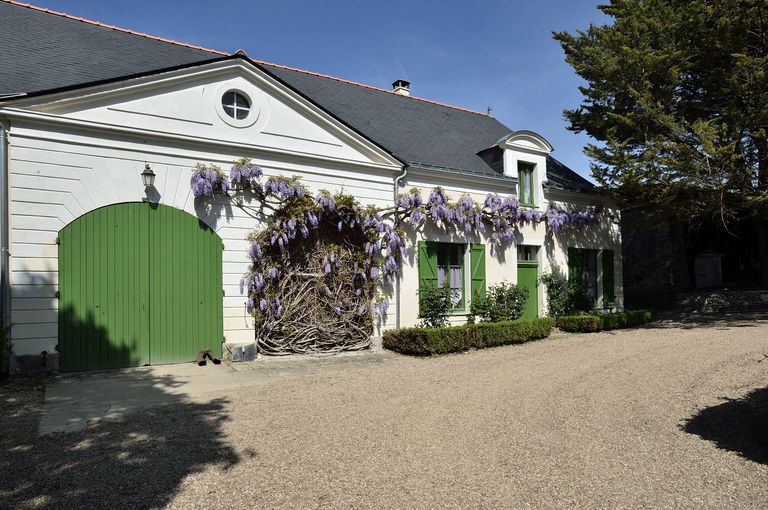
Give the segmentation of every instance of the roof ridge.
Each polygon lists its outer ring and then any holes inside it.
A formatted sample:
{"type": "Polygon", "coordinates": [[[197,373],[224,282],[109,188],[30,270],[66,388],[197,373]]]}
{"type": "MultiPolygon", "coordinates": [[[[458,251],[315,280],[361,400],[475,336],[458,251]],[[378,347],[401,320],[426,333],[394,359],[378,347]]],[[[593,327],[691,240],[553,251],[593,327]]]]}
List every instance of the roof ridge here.
{"type": "Polygon", "coordinates": [[[109,25],[97,21],[75,16],[62,12],[56,11],[46,8],[37,6],[27,3],[20,2],[16,0],[0,0],[6,3],[26,8],[55,15],[69,19],[109,29],[163,42],[222,55],[230,55],[230,53],[220,51],[193,44],[181,42],[132,30],[119,27],[115,25],[109,25]]]}
{"type": "MultiPolygon", "coordinates": [[[[221,55],[229,56],[233,54],[192,44],[173,40],[111,25],[53,10],[14,0],[0,0],[9,4],[55,15],[69,19],[133,35],[176,45],[200,50],[221,55]]],[[[325,74],[269,62],[248,57],[251,60],[257,63],[324,78],[395,95],[394,91],[325,74]]],[[[415,96],[398,96],[401,97],[475,114],[485,116],[490,116],[486,113],[474,110],[415,96]]]]}
{"type": "Polygon", "coordinates": [[[346,79],[321,73],[306,70],[256,59],[248,58],[257,63],[274,67],[324,78],[383,92],[401,97],[405,99],[411,99],[416,100],[475,114],[484,116],[488,116],[487,113],[478,111],[428,99],[415,96],[407,96],[396,94],[391,90],[346,79]]]}

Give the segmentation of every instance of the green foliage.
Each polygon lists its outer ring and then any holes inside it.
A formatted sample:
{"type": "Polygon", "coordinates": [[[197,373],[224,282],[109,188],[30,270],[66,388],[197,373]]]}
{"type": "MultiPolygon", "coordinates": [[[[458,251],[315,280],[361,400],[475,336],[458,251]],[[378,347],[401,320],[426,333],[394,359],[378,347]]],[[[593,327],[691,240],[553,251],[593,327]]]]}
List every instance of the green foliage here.
{"type": "Polygon", "coordinates": [[[552,272],[548,272],[540,275],[539,281],[546,288],[547,302],[547,314],[552,317],[558,317],[569,313],[570,309],[568,301],[568,283],[566,278],[559,274],[552,272]]]}
{"type": "Polygon", "coordinates": [[[383,336],[383,346],[388,349],[405,354],[424,356],[462,351],[473,348],[484,348],[509,344],[525,342],[548,337],[554,324],[554,320],[550,318],[538,318],[492,323],[471,324],[460,326],[426,329],[428,328],[410,328],[386,331],[383,336]]]}
{"type": "Polygon", "coordinates": [[[596,181],[617,191],[617,197],[629,203],[658,204],[668,214],[691,220],[713,215],[725,221],[737,215],[766,213],[768,182],[768,72],[768,0],[615,0],[598,8],[614,19],[611,25],[591,25],[585,32],[553,34],[565,50],[566,60],[585,81],[581,106],[564,112],[572,131],[585,132],[600,143],[589,145],[585,151],[595,162],[591,168],[596,181]]]}
{"type": "Polygon", "coordinates": [[[525,304],[529,296],[529,289],[508,283],[503,282],[499,284],[491,286],[487,289],[485,298],[478,296],[474,297],[470,306],[471,315],[479,317],[481,322],[494,322],[509,321],[521,318],[525,304]]]}
{"type": "Polygon", "coordinates": [[[591,311],[594,307],[594,303],[582,286],[574,282],[570,282],[561,274],[555,271],[544,273],[540,276],[539,281],[545,287],[547,296],[547,314],[555,318],[577,312],[591,311]]]}
{"type": "Polygon", "coordinates": [[[557,327],[564,331],[577,333],[594,332],[632,327],[651,322],[654,318],[654,312],[651,310],[637,310],[595,315],[561,316],[556,321],[557,327]]]}
{"type": "Polygon", "coordinates": [[[428,286],[422,288],[418,291],[419,301],[419,318],[422,319],[420,325],[424,328],[440,328],[448,324],[448,318],[451,308],[450,289],[447,285],[440,288],[428,286]]]}
{"type": "Polygon", "coordinates": [[[600,316],[594,315],[578,315],[576,316],[562,316],[557,318],[557,326],[564,331],[573,332],[596,332],[601,330],[601,321],[600,316]]]}

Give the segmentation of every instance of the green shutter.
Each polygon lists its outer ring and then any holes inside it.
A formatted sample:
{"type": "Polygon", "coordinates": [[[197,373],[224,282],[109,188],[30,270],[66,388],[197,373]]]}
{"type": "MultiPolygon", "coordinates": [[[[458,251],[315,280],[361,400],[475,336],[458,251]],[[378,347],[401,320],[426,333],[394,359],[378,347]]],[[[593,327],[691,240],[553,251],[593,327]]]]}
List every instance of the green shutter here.
{"type": "Polygon", "coordinates": [[[471,293],[469,299],[474,299],[476,295],[484,299],[486,291],[486,280],[485,257],[485,245],[473,243],[470,246],[471,293]]]}
{"type": "Polygon", "coordinates": [[[431,287],[438,288],[437,255],[437,243],[428,241],[418,241],[418,260],[419,282],[419,288],[431,287]]]}
{"type": "Polygon", "coordinates": [[[536,195],[534,191],[535,184],[533,167],[528,171],[529,180],[528,178],[529,184],[529,191],[528,202],[531,206],[535,206],[535,199],[536,195]]]}
{"type": "Polygon", "coordinates": [[[615,303],[615,290],[614,267],[614,252],[611,250],[602,250],[602,264],[603,302],[603,307],[613,307],[615,303]]]}
{"type": "Polygon", "coordinates": [[[568,248],[568,265],[569,273],[568,277],[569,281],[575,282],[579,284],[583,284],[584,261],[583,250],[576,248],[568,248]]]}

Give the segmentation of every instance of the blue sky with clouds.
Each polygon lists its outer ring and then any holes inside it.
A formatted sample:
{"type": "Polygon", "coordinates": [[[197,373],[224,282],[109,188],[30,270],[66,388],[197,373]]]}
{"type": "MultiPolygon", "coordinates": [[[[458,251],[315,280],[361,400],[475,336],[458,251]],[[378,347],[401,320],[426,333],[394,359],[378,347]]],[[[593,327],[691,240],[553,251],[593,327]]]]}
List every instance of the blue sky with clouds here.
{"type": "Polygon", "coordinates": [[[511,128],[536,130],[551,142],[556,151],[553,155],[584,176],[589,176],[589,160],[581,153],[588,137],[566,131],[562,110],[579,104],[579,79],[565,62],[561,48],[551,37],[551,31],[585,29],[591,24],[609,21],[596,7],[598,0],[577,0],[437,1],[362,1],[344,0],[308,1],[278,0],[203,1],[191,0],[182,2],[135,0],[128,2],[93,0],[28,0],[37,5],[142,32],[229,52],[242,48],[253,58],[319,72],[386,88],[397,78],[410,80],[413,95],[481,111],[491,105],[495,117],[511,128]]]}

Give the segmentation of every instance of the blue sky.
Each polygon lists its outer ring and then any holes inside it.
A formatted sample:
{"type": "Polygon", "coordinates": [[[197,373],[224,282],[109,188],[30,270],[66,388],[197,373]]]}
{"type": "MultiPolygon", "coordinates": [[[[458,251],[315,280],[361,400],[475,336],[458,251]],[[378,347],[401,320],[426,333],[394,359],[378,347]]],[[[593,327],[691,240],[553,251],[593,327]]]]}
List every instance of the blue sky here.
{"type": "Polygon", "coordinates": [[[564,29],[572,31],[608,21],[596,7],[599,1],[583,0],[432,1],[295,1],[289,0],[191,1],[179,2],[135,0],[128,2],[93,0],[29,0],[36,5],[143,32],[229,52],[242,48],[253,58],[328,74],[389,89],[395,79],[404,78],[410,81],[413,95],[481,111],[491,105],[494,116],[512,129],[530,129],[544,135],[556,149],[553,155],[584,176],[589,176],[589,162],[582,150],[589,138],[566,131],[562,110],[579,104],[579,79],[565,62],[561,48],[551,37],[551,32],[564,29]]]}

